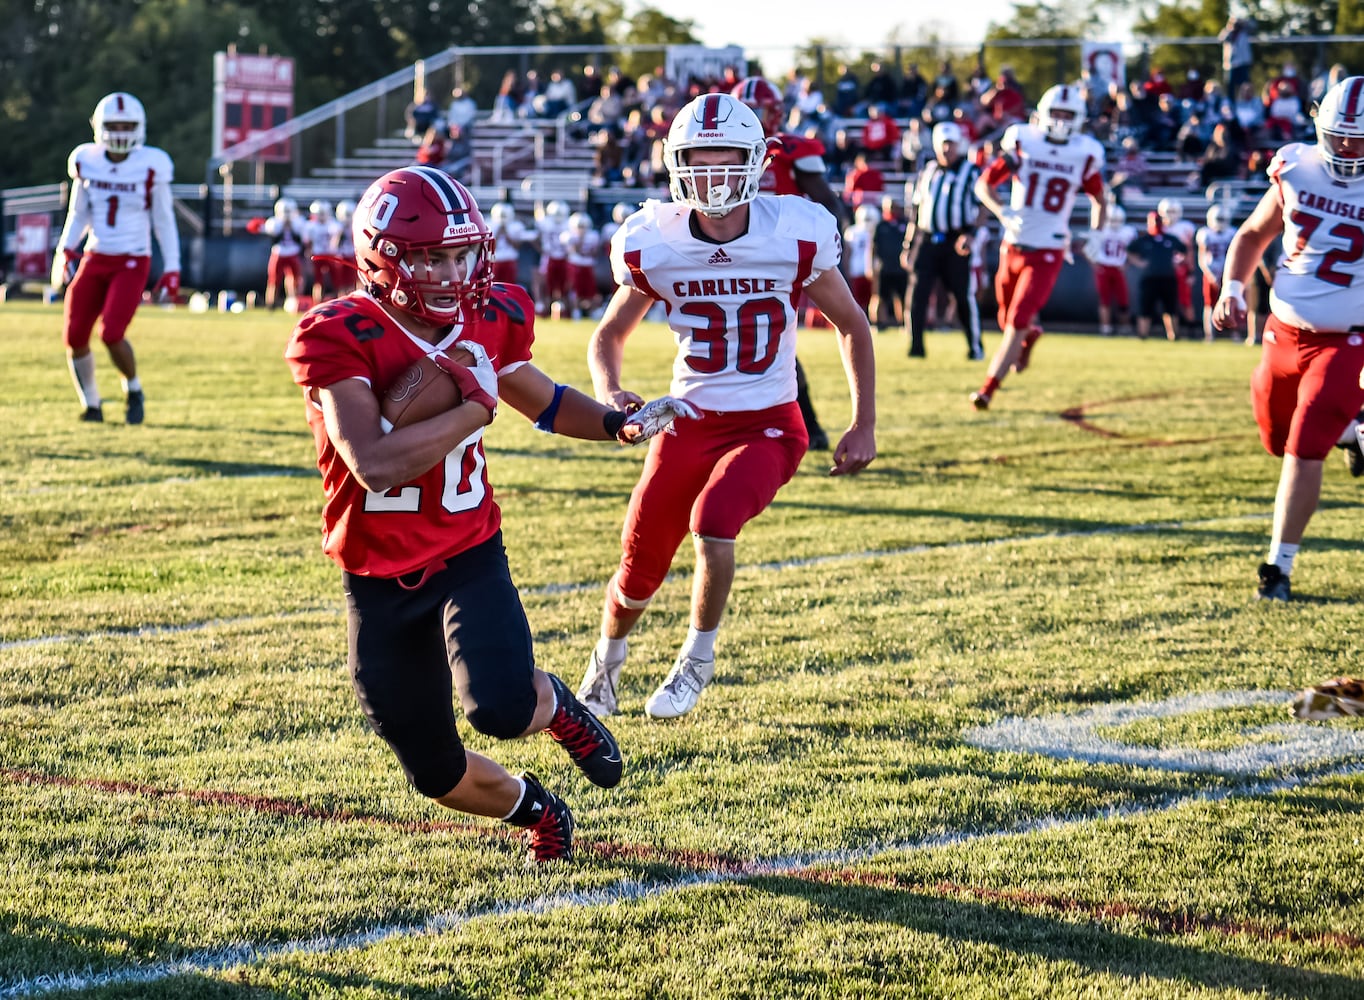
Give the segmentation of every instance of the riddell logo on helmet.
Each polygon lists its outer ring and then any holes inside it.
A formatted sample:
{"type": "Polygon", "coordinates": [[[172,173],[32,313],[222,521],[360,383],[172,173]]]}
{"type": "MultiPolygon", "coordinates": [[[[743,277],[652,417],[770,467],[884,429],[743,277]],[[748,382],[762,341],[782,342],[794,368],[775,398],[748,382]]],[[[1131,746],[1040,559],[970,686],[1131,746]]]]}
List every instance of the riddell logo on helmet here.
{"type": "Polygon", "coordinates": [[[465,223],[458,225],[450,225],[446,227],[444,234],[444,239],[451,239],[459,236],[476,234],[481,231],[478,226],[472,223],[465,223]]]}

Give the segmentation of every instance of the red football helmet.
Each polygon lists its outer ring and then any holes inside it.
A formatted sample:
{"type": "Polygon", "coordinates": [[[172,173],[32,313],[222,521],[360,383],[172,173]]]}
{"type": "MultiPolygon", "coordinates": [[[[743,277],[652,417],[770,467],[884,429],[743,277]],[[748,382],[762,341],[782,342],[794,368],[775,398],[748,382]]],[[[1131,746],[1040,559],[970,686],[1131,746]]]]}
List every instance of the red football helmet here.
{"type": "Polygon", "coordinates": [[[491,260],[496,242],[471,193],[464,186],[440,170],[425,166],[412,166],[390,171],[372,184],[357,203],[351,224],[361,284],[371,296],[423,321],[439,326],[474,317],[483,310],[491,284],[491,260]],[[471,247],[463,282],[416,279],[413,265],[423,263],[430,250],[471,247]],[[449,305],[437,303],[453,296],[449,305]]]}
{"type": "Polygon", "coordinates": [[[781,94],[773,84],[761,77],[746,77],[732,89],[731,94],[752,109],[762,123],[766,136],[775,136],[781,132],[786,118],[786,113],[781,94]]]}

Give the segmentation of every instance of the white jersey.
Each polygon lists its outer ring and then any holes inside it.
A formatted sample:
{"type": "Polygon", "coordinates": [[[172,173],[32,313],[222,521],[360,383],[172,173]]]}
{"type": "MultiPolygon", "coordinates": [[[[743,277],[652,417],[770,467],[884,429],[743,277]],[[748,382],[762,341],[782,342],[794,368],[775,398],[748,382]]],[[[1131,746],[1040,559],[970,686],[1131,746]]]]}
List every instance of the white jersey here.
{"type": "Polygon", "coordinates": [[[1181,219],[1165,227],[1165,231],[1176,237],[1187,249],[1191,258],[1196,249],[1195,237],[1197,228],[1191,220],[1181,219]]]}
{"type": "Polygon", "coordinates": [[[1106,227],[1091,234],[1085,246],[1085,254],[1094,265],[1121,268],[1127,264],[1127,248],[1137,236],[1135,228],[1127,223],[1117,227],[1106,227]]]}
{"type": "Polygon", "coordinates": [[[851,278],[870,277],[874,270],[874,252],[873,237],[874,227],[868,227],[858,223],[846,228],[843,235],[844,249],[847,259],[847,275],[851,278]]]}
{"type": "Polygon", "coordinates": [[[566,220],[561,221],[546,216],[536,219],[535,224],[539,242],[539,248],[543,257],[556,260],[566,259],[566,250],[563,243],[563,236],[567,228],[566,220]]]}
{"type": "Polygon", "coordinates": [[[1280,148],[1267,170],[1283,201],[1283,253],[1276,268],[1270,300],[1272,314],[1288,325],[1324,332],[1342,332],[1359,323],[1364,315],[1364,186],[1336,184],[1327,173],[1315,147],[1294,142],[1280,148]]]}
{"type": "Polygon", "coordinates": [[[521,244],[529,238],[527,227],[519,220],[514,218],[506,222],[490,223],[490,228],[496,240],[493,259],[498,262],[519,261],[521,244]]]}
{"type": "Polygon", "coordinates": [[[985,251],[992,237],[992,229],[987,225],[979,226],[970,241],[970,265],[973,269],[983,267],[985,263],[985,251]]]}
{"type": "MultiPolygon", "coordinates": [[[[1001,159],[1013,176],[1009,204],[1021,217],[1021,230],[1005,232],[1005,241],[1019,246],[1041,249],[1063,249],[1071,242],[1070,221],[1078,192],[1087,189],[1101,194],[1105,156],[1103,146],[1091,136],[1073,135],[1063,143],[1053,142],[1036,126],[1017,124],[1007,127],[1000,143],[1001,159]]],[[[986,171],[991,183],[1000,183],[1006,174],[997,161],[986,171]]]]}
{"type": "Polygon", "coordinates": [[[302,226],[301,238],[303,245],[310,254],[326,253],[332,242],[333,230],[340,226],[335,220],[328,218],[309,218],[302,226]]]}
{"type": "Polygon", "coordinates": [[[279,256],[298,256],[302,250],[303,231],[304,223],[295,216],[290,216],[286,219],[282,219],[278,216],[270,216],[263,224],[262,231],[273,239],[273,251],[279,256]]]}
{"type": "Polygon", "coordinates": [[[624,223],[613,242],[611,261],[616,283],[637,289],[664,304],[678,346],[670,392],[706,410],[752,411],[796,400],[796,306],[801,288],[839,264],[840,248],[836,220],[824,207],[799,196],[770,196],[750,202],[748,231],[730,242],[718,244],[695,238],[688,227],[691,208],[650,200],[624,223]]]}
{"type": "Polygon", "coordinates": [[[59,249],[78,249],[85,238],[87,252],[111,255],[151,256],[153,234],[161,251],[163,272],[181,270],[180,248],[170,189],[174,169],[169,155],[157,147],[137,146],[120,162],[109,161],[101,144],[85,143],[74,148],[67,163],[72,186],[68,213],[58,245],[59,249]]]}
{"type": "Polygon", "coordinates": [[[580,234],[571,229],[565,230],[561,237],[568,264],[579,267],[594,266],[601,250],[601,240],[596,230],[590,228],[580,234]]]}
{"type": "Polygon", "coordinates": [[[1200,252],[1198,258],[1200,267],[1215,283],[1221,283],[1225,266],[1227,252],[1236,231],[1229,226],[1218,230],[1205,226],[1198,229],[1195,236],[1196,245],[1200,252]]]}
{"type": "Polygon", "coordinates": [[[350,224],[338,222],[332,233],[328,247],[329,253],[347,260],[355,260],[355,249],[353,241],[353,231],[350,224]]]}

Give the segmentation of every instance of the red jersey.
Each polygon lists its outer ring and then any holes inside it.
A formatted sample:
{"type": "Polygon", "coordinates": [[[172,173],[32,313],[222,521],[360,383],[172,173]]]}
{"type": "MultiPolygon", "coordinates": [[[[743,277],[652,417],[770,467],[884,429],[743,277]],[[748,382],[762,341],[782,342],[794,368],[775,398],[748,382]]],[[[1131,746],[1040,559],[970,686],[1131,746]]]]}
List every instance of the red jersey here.
{"type": "Polygon", "coordinates": [[[796,180],[797,172],[816,173],[823,178],[825,171],[823,157],[825,150],[823,144],[818,140],[792,134],[779,134],[768,139],[768,156],[765,168],[760,180],[760,193],[782,195],[790,194],[804,195],[796,180]]]}
{"type": "Polygon", "coordinates": [[[380,396],[395,378],[422,355],[452,349],[456,340],[473,340],[482,345],[500,375],[530,361],[534,316],[533,303],[521,286],[497,284],[483,315],[466,327],[456,327],[435,345],[410,334],[368,295],[360,291],[311,309],[299,322],[284,353],[296,383],[304,389],[308,422],[313,432],[324,489],[323,550],[350,574],[390,578],[425,568],[489,539],[500,527],[500,515],[487,474],[482,427],[456,446],[443,461],[412,481],[380,494],[364,490],[326,433],[322,410],[309,396],[309,389],[327,387],[349,378],[362,380],[380,396]]]}

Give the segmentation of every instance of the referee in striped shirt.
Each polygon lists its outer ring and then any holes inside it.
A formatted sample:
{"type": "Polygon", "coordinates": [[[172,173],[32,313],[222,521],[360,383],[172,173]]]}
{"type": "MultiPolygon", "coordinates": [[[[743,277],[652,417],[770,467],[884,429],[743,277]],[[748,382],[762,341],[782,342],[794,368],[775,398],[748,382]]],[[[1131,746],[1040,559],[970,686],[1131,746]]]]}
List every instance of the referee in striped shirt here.
{"type": "Polygon", "coordinates": [[[910,278],[906,315],[910,357],[925,357],[924,333],[930,297],[940,280],[956,301],[960,321],[966,336],[969,360],[983,360],[979,314],[974,292],[970,259],[972,238],[987,214],[972,190],[981,169],[967,157],[962,127],[952,121],[935,124],[932,133],[933,159],[924,165],[913,190],[911,215],[904,246],[903,259],[910,278]]]}

